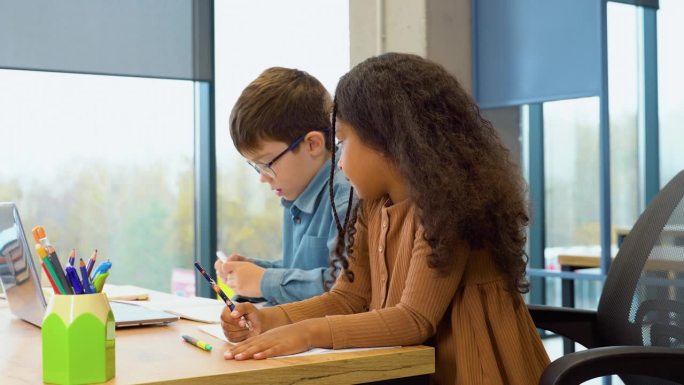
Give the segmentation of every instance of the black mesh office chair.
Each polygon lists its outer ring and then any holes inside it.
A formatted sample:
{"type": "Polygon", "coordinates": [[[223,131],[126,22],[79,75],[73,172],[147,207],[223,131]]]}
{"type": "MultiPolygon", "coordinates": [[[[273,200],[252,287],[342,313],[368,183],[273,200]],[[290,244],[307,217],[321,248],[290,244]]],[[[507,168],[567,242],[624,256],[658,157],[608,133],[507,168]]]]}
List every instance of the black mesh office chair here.
{"type": "Polygon", "coordinates": [[[638,219],[621,246],[608,274],[596,311],[530,305],[529,309],[537,327],[565,336],[587,347],[587,350],[569,354],[551,363],[540,378],[540,384],[580,384],[589,379],[618,373],[626,385],[647,384],[679,384],[684,382],[684,170],[673,178],[657,195],[638,219]]]}

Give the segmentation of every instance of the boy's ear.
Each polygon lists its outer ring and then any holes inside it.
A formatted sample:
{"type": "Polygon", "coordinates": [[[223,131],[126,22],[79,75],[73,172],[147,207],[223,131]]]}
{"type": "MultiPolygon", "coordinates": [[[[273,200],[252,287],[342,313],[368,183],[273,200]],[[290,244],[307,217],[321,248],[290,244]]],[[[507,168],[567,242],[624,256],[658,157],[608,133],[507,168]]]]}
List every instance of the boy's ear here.
{"type": "Polygon", "coordinates": [[[312,131],[307,133],[304,139],[305,146],[307,151],[312,155],[316,156],[322,153],[326,150],[325,141],[325,137],[323,133],[319,131],[312,131]]]}

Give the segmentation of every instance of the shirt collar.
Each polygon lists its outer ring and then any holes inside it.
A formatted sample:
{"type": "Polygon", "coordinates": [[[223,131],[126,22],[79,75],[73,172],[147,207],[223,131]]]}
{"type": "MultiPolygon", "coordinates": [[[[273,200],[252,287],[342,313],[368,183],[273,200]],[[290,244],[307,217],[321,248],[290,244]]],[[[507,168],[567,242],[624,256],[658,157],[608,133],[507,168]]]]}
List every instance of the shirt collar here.
{"type": "Polygon", "coordinates": [[[327,160],[301,194],[293,201],[288,201],[282,198],[281,203],[284,207],[292,209],[292,205],[304,213],[312,214],[316,207],[316,201],[319,194],[327,185],[330,175],[331,160],[327,160]]]}

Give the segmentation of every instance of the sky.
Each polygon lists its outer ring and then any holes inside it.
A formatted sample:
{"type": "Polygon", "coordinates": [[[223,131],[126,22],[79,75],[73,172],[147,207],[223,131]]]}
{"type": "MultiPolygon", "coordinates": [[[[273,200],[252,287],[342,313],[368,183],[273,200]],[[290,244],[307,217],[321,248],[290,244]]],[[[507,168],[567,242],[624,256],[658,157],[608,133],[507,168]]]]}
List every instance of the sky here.
{"type": "MultiPolygon", "coordinates": [[[[0,131],[2,135],[0,158],[0,181],[16,177],[27,184],[65,169],[76,169],[94,160],[109,164],[141,167],[155,160],[169,162],[169,169],[179,168],[193,160],[193,83],[189,81],[134,78],[27,71],[0,70],[0,131]]],[[[228,136],[227,123],[230,109],[244,87],[265,69],[272,66],[296,67],[315,75],[332,93],[338,80],[349,68],[348,2],[341,0],[324,1],[302,0],[284,2],[272,0],[220,1],[215,3],[216,61],[216,111],[217,147],[219,167],[238,158],[228,136]]]]}
{"type": "MultiPolygon", "coordinates": [[[[149,79],[20,71],[0,70],[0,130],[2,137],[0,156],[0,181],[18,176],[27,183],[65,169],[78,169],[94,159],[110,164],[141,167],[153,160],[167,161],[171,169],[182,167],[193,159],[193,83],[188,81],[149,79]]],[[[284,2],[275,0],[216,1],[216,106],[217,152],[219,168],[226,167],[239,157],[232,148],[228,135],[228,115],[233,104],[242,89],[262,71],[271,66],[297,67],[314,75],[332,92],[340,76],[349,69],[348,2],[343,0],[301,0],[284,2]]],[[[638,20],[633,7],[609,2],[609,31],[611,67],[610,87],[612,115],[619,116],[636,110],[637,80],[634,75],[638,68],[634,55],[637,49],[635,31],[638,20]]],[[[661,125],[669,127],[668,117],[684,109],[680,92],[684,87],[684,56],[677,40],[683,33],[684,2],[677,0],[662,0],[658,18],[661,125]]],[[[587,111],[594,113],[593,102],[579,103],[567,109],[568,122],[587,111]]],[[[596,117],[587,116],[589,122],[597,121],[596,117]]]]}

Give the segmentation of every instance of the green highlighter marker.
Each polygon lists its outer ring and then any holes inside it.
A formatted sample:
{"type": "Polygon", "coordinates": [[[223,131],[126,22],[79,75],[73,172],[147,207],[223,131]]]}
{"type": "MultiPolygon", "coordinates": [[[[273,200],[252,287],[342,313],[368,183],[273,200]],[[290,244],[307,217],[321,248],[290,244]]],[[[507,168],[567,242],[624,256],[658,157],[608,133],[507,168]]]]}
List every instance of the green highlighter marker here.
{"type": "Polygon", "coordinates": [[[182,338],[187,342],[201,349],[206,351],[210,351],[212,350],[212,346],[191,336],[183,335],[182,338]]]}
{"type": "Polygon", "coordinates": [[[95,289],[97,293],[101,292],[104,285],[106,279],[109,275],[109,272],[107,272],[102,274],[98,274],[93,280],[93,284],[95,289]]]}

